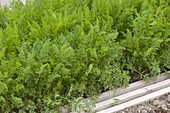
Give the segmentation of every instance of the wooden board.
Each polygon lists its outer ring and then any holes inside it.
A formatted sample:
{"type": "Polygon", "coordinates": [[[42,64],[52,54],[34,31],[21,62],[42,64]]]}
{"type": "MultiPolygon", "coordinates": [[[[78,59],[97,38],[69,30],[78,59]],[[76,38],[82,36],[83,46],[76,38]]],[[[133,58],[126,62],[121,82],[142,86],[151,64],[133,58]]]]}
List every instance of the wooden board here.
{"type": "Polygon", "coordinates": [[[170,79],[168,79],[161,82],[158,82],[158,83],[147,86],[133,91],[131,91],[122,95],[116,97],[100,102],[96,104],[96,106],[95,110],[98,111],[103,110],[109,107],[112,107],[114,105],[115,101],[116,100],[114,99],[119,100],[120,103],[126,102],[128,101],[139,97],[153,92],[159,90],[170,86],[170,79]]]}
{"type": "Polygon", "coordinates": [[[140,81],[130,84],[128,87],[124,88],[117,88],[119,89],[115,90],[115,92],[113,91],[109,91],[104,93],[100,96],[98,98],[98,102],[99,102],[112,98],[116,96],[121,95],[134,90],[141,88],[145,86],[146,86],[157,83],[158,82],[165,80],[169,78],[170,78],[170,71],[166,72],[162,74],[158,75],[154,78],[147,81],[140,81]]]}
{"type": "Polygon", "coordinates": [[[131,107],[138,104],[142,103],[151,99],[153,99],[160,96],[170,92],[170,87],[168,87],[163,89],[162,89],[152,93],[146,95],[133,100],[129,101],[113,107],[107,109],[97,112],[98,113],[112,113],[117,112],[126,108],[131,107]]]}

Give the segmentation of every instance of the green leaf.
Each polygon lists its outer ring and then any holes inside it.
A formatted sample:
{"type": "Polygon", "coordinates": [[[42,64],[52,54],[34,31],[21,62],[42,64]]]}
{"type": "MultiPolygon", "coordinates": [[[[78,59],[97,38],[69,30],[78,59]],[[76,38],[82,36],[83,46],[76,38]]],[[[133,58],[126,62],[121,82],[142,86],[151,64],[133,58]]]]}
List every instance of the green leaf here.
{"type": "Polygon", "coordinates": [[[15,97],[13,95],[12,100],[13,104],[17,106],[17,107],[21,107],[25,105],[24,104],[21,98],[15,97]]]}
{"type": "Polygon", "coordinates": [[[2,96],[0,96],[0,103],[2,103],[6,102],[5,98],[2,96]]]}
{"type": "Polygon", "coordinates": [[[6,93],[8,90],[8,88],[6,84],[0,81],[0,95],[6,93]]]}

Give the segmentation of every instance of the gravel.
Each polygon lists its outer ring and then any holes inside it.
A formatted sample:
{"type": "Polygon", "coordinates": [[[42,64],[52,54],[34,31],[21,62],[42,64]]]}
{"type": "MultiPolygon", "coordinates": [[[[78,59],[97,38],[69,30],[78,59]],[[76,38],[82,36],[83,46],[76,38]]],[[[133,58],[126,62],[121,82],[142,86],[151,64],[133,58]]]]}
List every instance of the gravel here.
{"type": "Polygon", "coordinates": [[[167,94],[166,94],[156,98],[143,103],[129,108],[127,108],[121,111],[115,113],[170,113],[170,93],[169,93],[167,94]]]}

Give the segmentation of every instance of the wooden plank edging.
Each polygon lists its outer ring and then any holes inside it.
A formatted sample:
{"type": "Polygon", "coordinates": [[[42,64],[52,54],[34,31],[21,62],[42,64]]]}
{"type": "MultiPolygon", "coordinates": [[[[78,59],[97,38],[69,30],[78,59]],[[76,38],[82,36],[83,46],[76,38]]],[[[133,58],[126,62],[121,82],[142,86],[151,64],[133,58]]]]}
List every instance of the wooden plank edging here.
{"type": "Polygon", "coordinates": [[[159,90],[155,92],[149,94],[138,98],[127,102],[121,104],[110,108],[106,109],[102,111],[96,112],[99,113],[112,113],[117,112],[126,108],[131,107],[135,105],[139,104],[154,98],[158,97],[162,95],[170,92],[170,87],[166,87],[168,88],[165,88],[161,90],[159,90]]]}
{"type": "Polygon", "coordinates": [[[129,86],[125,88],[117,88],[119,89],[115,90],[115,94],[114,91],[110,91],[106,92],[99,96],[97,102],[100,102],[114,97],[115,96],[121,95],[131,91],[134,91],[135,90],[143,87],[146,86],[157,83],[158,82],[165,80],[169,78],[170,78],[170,71],[168,71],[166,72],[161,74],[156,76],[156,77],[150,80],[146,81],[140,81],[129,84],[129,86]]]}
{"type": "Polygon", "coordinates": [[[117,101],[118,99],[120,103],[126,102],[128,101],[139,97],[153,92],[159,90],[170,86],[170,79],[168,79],[161,82],[157,82],[159,83],[154,84],[138,89],[124,94],[110,99],[100,102],[96,104],[95,111],[100,111],[113,106],[115,102],[115,98],[117,101]]]}

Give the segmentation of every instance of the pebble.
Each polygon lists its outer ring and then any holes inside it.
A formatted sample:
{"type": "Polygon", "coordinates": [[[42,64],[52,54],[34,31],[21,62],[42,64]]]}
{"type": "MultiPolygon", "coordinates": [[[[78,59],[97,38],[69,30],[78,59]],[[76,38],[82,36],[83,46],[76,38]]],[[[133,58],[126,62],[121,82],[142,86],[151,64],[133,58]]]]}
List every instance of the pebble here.
{"type": "Polygon", "coordinates": [[[170,103],[167,103],[167,108],[170,109],[170,103]]]}
{"type": "Polygon", "coordinates": [[[149,106],[146,106],[146,108],[149,112],[150,111],[153,109],[149,106]]]}
{"type": "Polygon", "coordinates": [[[168,109],[166,104],[164,104],[160,107],[164,110],[167,111],[168,109]]]}
{"type": "Polygon", "coordinates": [[[169,93],[167,100],[168,103],[170,103],[170,95],[169,93]]]}
{"type": "Polygon", "coordinates": [[[153,103],[154,107],[155,106],[159,105],[159,100],[154,100],[153,103]]]}
{"type": "Polygon", "coordinates": [[[67,108],[63,107],[62,108],[62,113],[69,113],[69,110],[67,108]]]}
{"type": "Polygon", "coordinates": [[[149,112],[145,109],[143,109],[143,111],[142,109],[140,113],[147,113],[149,112]]]}
{"type": "Polygon", "coordinates": [[[169,110],[168,108],[167,113],[170,113],[170,109],[169,110]]]}
{"type": "Polygon", "coordinates": [[[143,106],[138,106],[139,109],[144,109],[146,107],[142,105],[143,106]]]}
{"type": "Polygon", "coordinates": [[[137,113],[141,113],[141,112],[140,108],[138,111],[137,109],[137,113]]]}

